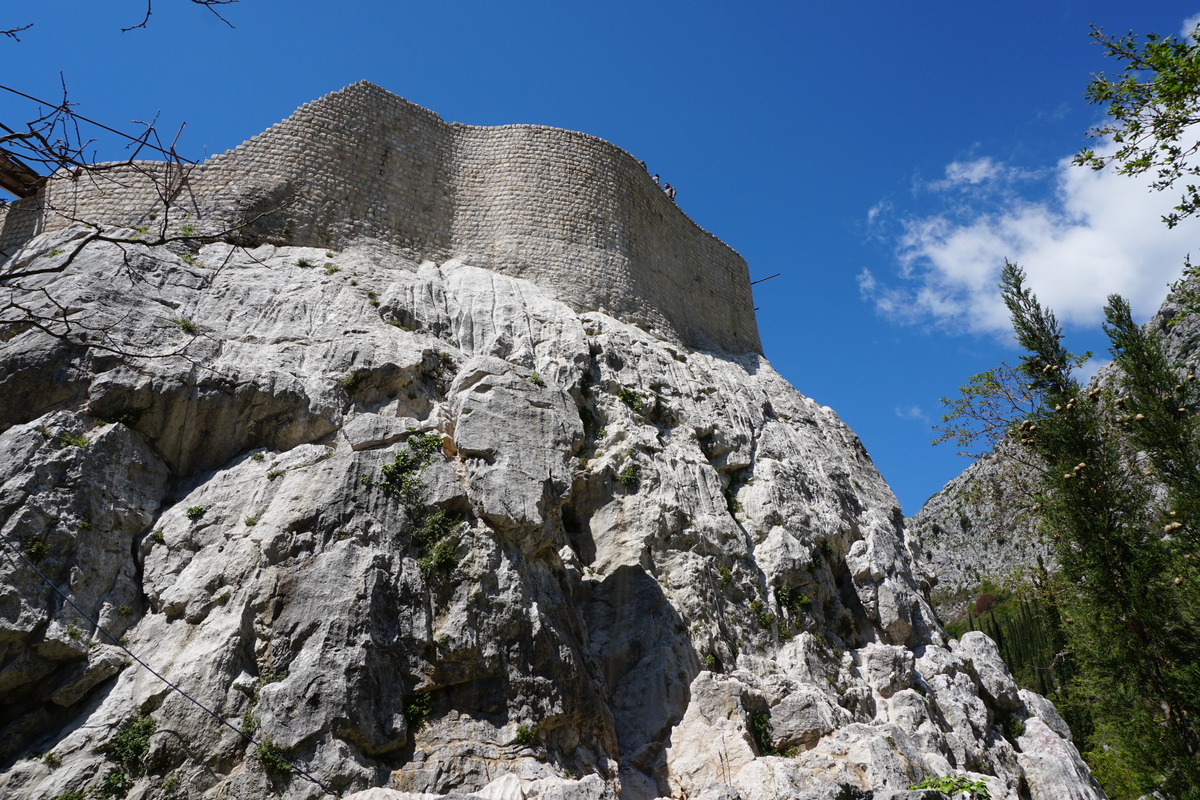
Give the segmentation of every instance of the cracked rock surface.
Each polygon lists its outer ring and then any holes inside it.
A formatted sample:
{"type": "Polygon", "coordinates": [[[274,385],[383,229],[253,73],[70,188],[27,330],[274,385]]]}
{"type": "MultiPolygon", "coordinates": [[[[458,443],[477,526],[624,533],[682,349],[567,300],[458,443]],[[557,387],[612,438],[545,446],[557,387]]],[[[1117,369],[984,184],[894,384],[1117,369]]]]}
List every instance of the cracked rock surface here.
{"type": "MultiPolygon", "coordinates": [[[[949,642],[935,620],[896,501],[855,436],[832,411],[799,394],[759,356],[685,350],[599,312],[577,313],[528,282],[459,262],[415,263],[376,243],[335,252],[265,246],[246,252],[216,242],[193,254],[143,246],[92,245],[43,287],[96,326],[92,346],[69,345],[34,329],[11,332],[0,355],[0,531],[13,546],[0,563],[0,796],[32,799],[90,790],[121,770],[131,798],[318,798],[326,791],[272,759],[283,755],[330,790],[363,800],[468,795],[494,800],[686,797],[916,800],[937,795],[907,788],[931,775],[986,779],[993,799],[1099,798],[1062,722],[1046,700],[1017,689],[992,643],[979,633],[949,642]],[[121,763],[104,745],[146,717],[154,722],[135,759],[121,763]],[[142,259],[144,281],[123,280],[123,257],[142,259]],[[149,666],[230,725],[222,725],[145,668],[149,666]],[[1007,738],[1007,718],[1023,720],[1024,735],[1007,738]]],[[[51,258],[73,230],[34,239],[13,259],[51,258]]]]}

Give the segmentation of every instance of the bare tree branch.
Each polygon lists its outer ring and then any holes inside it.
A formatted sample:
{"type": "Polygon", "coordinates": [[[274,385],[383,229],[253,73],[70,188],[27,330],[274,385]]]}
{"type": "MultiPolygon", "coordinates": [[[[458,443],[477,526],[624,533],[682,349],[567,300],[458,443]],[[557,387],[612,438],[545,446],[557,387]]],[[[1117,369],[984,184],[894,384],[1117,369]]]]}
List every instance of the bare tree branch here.
{"type": "Polygon", "coordinates": [[[0,30],[0,34],[19,42],[20,38],[16,35],[34,26],[32,22],[21,27],[3,30],[0,30]]]}
{"type": "Polygon", "coordinates": [[[77,226],[56,243],[17,259],[0,254],[0,341],[7,341],[25,331],[36,330],[69,344],[132,358],[188,357],[186,350],[198,339],[208,338],[185,319],[164,317],[152,324],[174,325],[191,336],[184,344],[163,350],[146,346],[129,334],[132,312],[117,320],[105,315],[103,304],[65,301],[69,290],[56,290],[53,276],[63,274],[91,247],[116,247],[121,253],[120,265],[111,279],[127,281],[129,286],[152,285],[150,278],[160,264],[176,269],[185,265],[206,289],[237,252],[249,255],[244,248],[234,245],[224,255],[221,265],[205,265],[197,258],[202,244],[223,241],[235,243],[242,232],[280,209],[266,209],[216,230],[196,231],[176,201],[196,164],[180,157],[176,149],[185,123],[166,144],[157,132],[157,114],[149,121],[134,121],[143,129],[136,135],[118,132],[127,141],[128,158],[119,162],[97,163],[88,152],[95,140],[85,137],[81,123],[100,125],[75,113],[64,83],[62,100],[48,109],[42,100],[36,116],[21,132],[0,125],[0,168],[17,155],[55,175],[57,180],[103,180],[103,191],[152,190],[154,209],[144,217],[149,224],[104,222],[70,208],[55,207],[53,191],[25,200],[27,210],[77,226]],[[137,160],[146,148],[168,155],[165,161],[137,160]]]}
{"type": "MultiPolygon", "coordinates": [[[[227,5],[239,2],[239,0],[189,0],[194,4],[206,7],[212,13],[229,27],[234,28],[231,22],[219,13],[216,6],[227,5]]],[[[122,28],[122,33],[141,28],[146,28],[150,17],[152,14],[152,4],[153,0],[146,0],[146,9],[144,17],[140,23],[126,28],[122,28]]]]}
{"type": "MultiPolygon", "coordinates": [[[[188,0],[193,4],[207,8],[210,12],[231,29],[236,28],[227,18],[222,15],[218,9],[219,6],[230,5],[241,1],[239,0],[188,0]]],[[[8,29],[0,29],[0,35],[5,36],[20,43],[21,39],[18,34],[33,27],[35,23],[29,23],[22,26],[8,29]]],[[[122,32],[147,28],[149,20],[152,14],[152,0],[146,0],[146,9],[142,21],[130,27],[122,28],[122,32]]]]}

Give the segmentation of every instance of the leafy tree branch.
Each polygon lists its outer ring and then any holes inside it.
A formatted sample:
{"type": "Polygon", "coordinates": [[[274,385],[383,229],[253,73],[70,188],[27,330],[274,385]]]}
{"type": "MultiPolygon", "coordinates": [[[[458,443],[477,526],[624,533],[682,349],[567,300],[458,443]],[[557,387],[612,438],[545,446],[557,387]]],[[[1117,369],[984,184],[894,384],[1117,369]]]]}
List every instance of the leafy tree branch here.
{"type": "Polygon", "coordinates": [[[1121,62],[1121,70],[1113,75],[1096,72],[1084,95],[1091,104],[1104,106],[1109,120],[1087,131],[1090,138],[1110,139],[1118,148],[1109,155],[1087,147],[1074,156],[1074,163],[1100,170],[1114,163],[1122,175],[1150,174],[1152,189],[1163,190],[1171,188],[1182,179],[1188,182],[1174,211],[1162,218],[1169,228],[1200,210],[1200,189],[1192,182],[1200,169],[1192,160],[1200,148],[1200,140],[1190,128],[1200,121],[1200,45],[1191,37],[1181,39],[1149,33],[1143,40],[1132,33],[1119,37],[1109,36],[1093,25],[1091,36],[1105,51],[1105,55],[1121,62]]]}

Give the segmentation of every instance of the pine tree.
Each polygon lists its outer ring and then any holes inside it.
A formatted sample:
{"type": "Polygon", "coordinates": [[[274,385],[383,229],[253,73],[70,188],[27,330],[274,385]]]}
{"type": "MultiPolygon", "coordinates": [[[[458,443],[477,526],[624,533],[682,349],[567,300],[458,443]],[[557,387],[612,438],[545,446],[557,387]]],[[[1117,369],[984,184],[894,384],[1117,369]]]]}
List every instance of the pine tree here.
{"type": "Polygon", "coordinates": [[[1194,470],[1174,463],[1181,455],[1194,459],[1196,443],[1187,414],[1165,404],[1164,382],[1176,385],[1159,345],[1128,320],[1128,307],[1118,298],[1110,299],[1109,331],[1118,363],[1126,373],[1128,413],[1115,425],[1104,411],[1098,388],[1084,394],[1070,372],[1075,359],[1062,345],[1062,333],[1052,312],[1039,304],[1016,265],[1005,264],[1001,286],[1019,344],[1028,351],[1019,366],[1039,405],[1015,430],[1020,442],[1036,453],[1045,466],[1040,482],[1039,515],[1043,533],[1054,541],[1063,589],[1059,594],[1069,651],[1078,668],[1070,690],[1089,705],[1095,731],[1084,744],[1098,773],[1134,795],[1158,788],[1174,798],[1200,798],[1200,762],[1197,758],[1196,725],[1200,718],[1197,666],[1195,567],[1186,580],[1175,581],[1187,554],[1189,537],[1169,534],[1190,529],[1188,521],[1165,532],[1152,505],[1152,485],[1137,467],[1142,450],[1159,471],[1179,484],[1177,505],[1188,509],[1200,496],[1194,470]]]}

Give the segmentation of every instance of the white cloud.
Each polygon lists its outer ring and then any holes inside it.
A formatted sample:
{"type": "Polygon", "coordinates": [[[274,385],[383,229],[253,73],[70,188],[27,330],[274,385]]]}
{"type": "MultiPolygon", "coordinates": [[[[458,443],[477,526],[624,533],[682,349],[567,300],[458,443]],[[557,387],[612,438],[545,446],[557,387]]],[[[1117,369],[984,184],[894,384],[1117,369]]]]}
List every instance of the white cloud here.
{"type": "Polygon", "coordinates": [[[855,278],[861,295],[867,297],[873,294],[877,285],[876,279],[869,269],[865,269],[855,278]]]}
{"type": "Polygon", "coordinates": [[[930,182],[924,187],[934,191],[961,190],[975,190],[1005,188],[1018,181],[1036,177],[1036,173],[1013,167],[997,161],[989,156],[966,161],[953,161],[944,168],[944,179],[930,182]]]}
{"type": "Polygon", "coordinates": [[[952,162],[945,167],[945,179],[931,183],[931,188],[940,189],[946,189],[966,185],[977,185],[984,182],[996,180],[1003,174],[1003,167],[988,156],[967,162],[957,161],[952,162]]]}
{"type": "Polygon", "coordinates": [[[867,216],[868,223],[873,223],[882,213],[891,210],[891,203],[885,200],[881,200],[868,209],[867,216]]]}
{"type": "Polygon", "coordinates": [[[1192,34],[1200,23],[1200,12],[1184,19],[1181,29],[1181,37],[1184,39],[1190,38],[1192,34]]]}
{"type": "Polygon", "coordinates": [[[916,404],[912,404],[902,407],[896,407],[894,410],[895,415],[902,419],[913,421],[927,422],[928,418],[924,411],[916,404]]]}
{"type": "MultiPolygon", "coordinates": [[[[974,332],[999,332],[1009,330],[1008,316],[995,286],[1006,257],[1026,270],[1032,290],[1066,323],[1096,325],[1108,295],[1117,292],[1129,298],[1136,316],[1147,317],[1162,302],[1168,283],[1178,275],[1191,239],[1185,229],[1198,223],[1189,220],[1171,231],[1160,220],[1177,201],[1177,192],[1151,192],[1145,184],[1109,169],[1099,172],[1071,165],[1068,157],[1054,167],[1052,197],[1037,202],[1007,195],[989,210],[948,213],[906,220],[898,244],[898,278],[890,281],[877,275],[869,288],[858,282],[883,314],[911,322],[931,321],[974,332]]],[[[1004,174],[1008,168],[986,157],[947,171],[947,180],[969,181],[1004,174]]]]}

